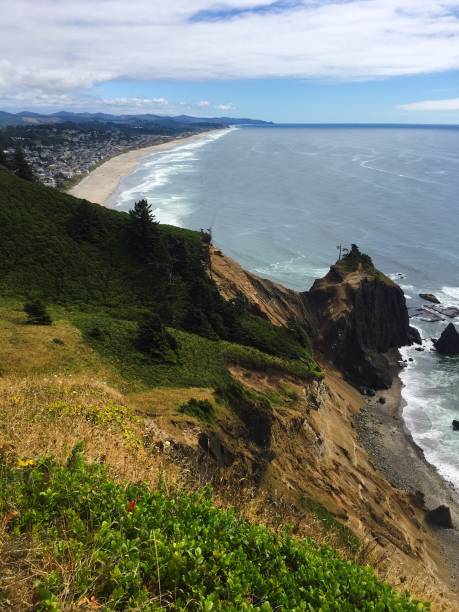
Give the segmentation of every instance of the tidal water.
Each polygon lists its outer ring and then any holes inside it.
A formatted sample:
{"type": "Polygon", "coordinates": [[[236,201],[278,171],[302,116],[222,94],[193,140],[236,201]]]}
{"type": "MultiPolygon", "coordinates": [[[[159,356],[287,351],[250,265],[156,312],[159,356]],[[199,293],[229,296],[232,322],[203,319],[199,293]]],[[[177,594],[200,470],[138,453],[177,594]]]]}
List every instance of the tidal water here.
{"type": "MultiPolygon", "coordinates": [[[[135,200],[145,197],[153,204],[158,219],[162,222],[196,229],[212,228],[214,242],[226,253],[254,272],[298,290],[308,289],[314,279],[325,274],[337,257],[337,246],[354,243],[371,256],[378,267],[402,285],[409,308],[423,304],[417,294],[424,292],[434,293],[444,305],[459,306],[459,128],[437,127],[291,127],[231,129],[210,134],[204,140],[148,156],[135,172],[123,180],[111,203],[123,211],[129,209],[135,200]]],[[[452,432],[451,421],[459,418],[459,358],[442,358],[432,349],[431,337],[438,337],[450,319],[434,323],[413,319],[426,341],[426,352],[404,349],[406,356],[414,359],[402,373],[405,422],[415,440],[423,449],[427,458],[449,480],[459,487],[459,432],[452,432]]]]}

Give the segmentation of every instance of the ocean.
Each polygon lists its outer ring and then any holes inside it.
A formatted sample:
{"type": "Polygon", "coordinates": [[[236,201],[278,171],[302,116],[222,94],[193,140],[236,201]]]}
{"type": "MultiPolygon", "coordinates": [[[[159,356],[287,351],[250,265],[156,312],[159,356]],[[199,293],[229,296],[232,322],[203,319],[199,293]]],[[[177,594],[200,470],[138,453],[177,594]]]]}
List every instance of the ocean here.
{"type": "MultiPolygon", "coordinates": [[[[123,180],[110,202],[113,207],[127,211],[135,200],[146,197],[153,206],[159,221],[194,229],[211,228],[214,241],[221,249],[251,271],[297,290],[308,290],[315,278],[323,276],[338,256],[337,247],[354,243],[371,256],[378,267],[402,285],[409,308],[423,305],[418,293],[433,293],[447,306],[459,306],[459,127],[423,127],[291,126],[287,127],[230,129],[212,133],[200,141],[182,145],[170,151],[157,153],[145,158],[137,170],[123,180]]],[[[459,358],[444,358],[433,352],[431,338],[438,337],[451,318],[433,323],[411,319],[426,341],[424,353],[408,348],[403,350],[404,357],[414,359],[402,373],[405,423],[427,458],[445,478],[459,488],[459,433],[452,430],[451,421],[459,418],[459,358]]]]}

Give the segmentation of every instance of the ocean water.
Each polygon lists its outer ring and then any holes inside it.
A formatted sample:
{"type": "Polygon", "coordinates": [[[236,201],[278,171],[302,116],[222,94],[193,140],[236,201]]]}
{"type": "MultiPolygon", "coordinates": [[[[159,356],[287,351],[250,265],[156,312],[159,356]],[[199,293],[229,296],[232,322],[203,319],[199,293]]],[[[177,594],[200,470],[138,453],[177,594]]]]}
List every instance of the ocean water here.
{"type": "MultiPolygon", "coordinates": [[[[213,133],[200,142],[181,145],[171,151],[154,154],[145,159],[136,171],[124,179],[112,199],[112,206],[127,210],[137,198],[146,197],[151,202],[160,221],[195,229],[212,227],[213,239],[225,253],[232,256],[248,269],[298,290],[308,289],[315,279],[325,274],[337,257],[337,245],[349,246],[353,242],[371,256],[378,267],[402,285],[409,307],[423,304],[418,293],[432,292],[446,305],[459,305],[459,129],[443,127],[291,127],[282,128],[253,128],[231,129],[213,133]]],[[[427,458],[449,480],[459,488],[459,432],[452,432],[451,421],[459,418],[459,358],[442,358],[432,350],[431,338],[438,337],[450,319],[435,323],[412,319],[426,341],[426,352],[404,349],[404,355],[415,360],[402,372],[405,421],[415,440],[423,449],[427,458]]]]}

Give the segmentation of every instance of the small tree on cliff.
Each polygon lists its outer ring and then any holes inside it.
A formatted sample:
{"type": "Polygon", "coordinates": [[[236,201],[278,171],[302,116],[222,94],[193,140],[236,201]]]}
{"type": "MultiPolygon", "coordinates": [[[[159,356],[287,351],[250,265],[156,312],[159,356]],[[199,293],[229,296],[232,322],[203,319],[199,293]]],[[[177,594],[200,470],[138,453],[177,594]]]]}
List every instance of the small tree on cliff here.
{"type": "Polygon", "coordinates": [[[135,342],[136,348],[145,354],[157,360],[170,361],[175,361],[175,356],[173,352],[177,349],[177,344],[175,338],[167,332],[159,317],[156,313],[150,313],[139,326],[135,342]]]}
{"type": "Polygon", "coordinates": [[[36,325],[51,325],[52,321],[51,317],[47,311],[44,304],[41,300],[37,299],[24,304],[24,311],[28,316],[28,323],[36,325]]]}
{"type": "Polygon", "coordinates": [[[134,208],[129,211],[131,222],[129,228],[129,241],[132,251],[140,258],[145,260],[151,257],[159,238],[158,223],[155,218],[151,206],[146,199],[142,199],[134,204],[134,208]]]}

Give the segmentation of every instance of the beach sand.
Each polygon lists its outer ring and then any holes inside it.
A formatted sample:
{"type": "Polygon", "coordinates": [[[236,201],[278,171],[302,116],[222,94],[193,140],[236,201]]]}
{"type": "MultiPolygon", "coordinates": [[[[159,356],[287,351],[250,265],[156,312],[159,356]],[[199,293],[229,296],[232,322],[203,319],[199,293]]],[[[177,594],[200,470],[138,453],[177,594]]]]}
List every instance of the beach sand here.
{"type": "Polygon", "coordinates": [[[450,508],[456,529],[430,528],[443,549],[445,564],[449,573],[451,586],[454,591],[459,592],[459,509],[459,500],[458,493],[425,458],[423,452],[415,443],[404,422],[402,414],[403,400],[401,395],[402,383],[397,375],[392,386],[388,391],[378,392],[374,398],[368,398],[365,406],[355,418],[355,424],[362,442],[375,466],[382,471],[388,480],[396,487],[411,492],[421,491],[424,495],[426,508],[430,510],[442,504],[450,508]],[[383,396],[385,403],[379,403],[383,396]]]}
{"type": "Polygon", "coordinates": [[[152,154],[173,149],[178,146],[205,139],[209,135],[209,131],[186,137],[177,138],[167,142],[126,152],[111,158],[93,170],[76,185],[67,191],[68,193],[76,197],[107,206],[110,198],[123,178],[134,171],[145,157],[152,154]]]}

